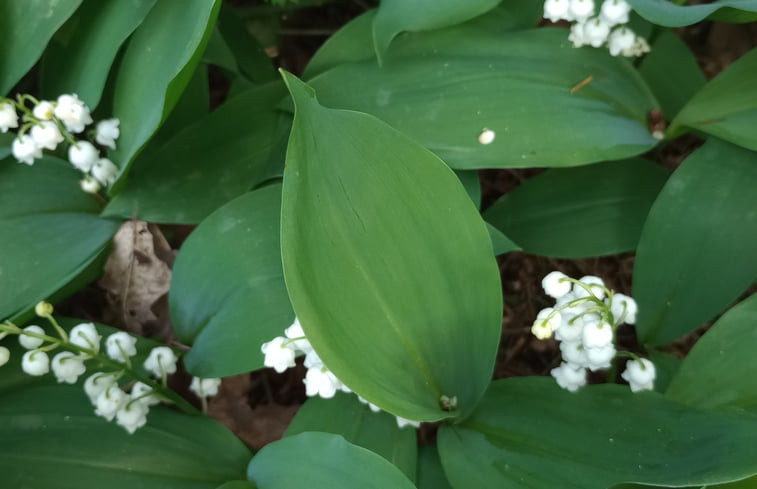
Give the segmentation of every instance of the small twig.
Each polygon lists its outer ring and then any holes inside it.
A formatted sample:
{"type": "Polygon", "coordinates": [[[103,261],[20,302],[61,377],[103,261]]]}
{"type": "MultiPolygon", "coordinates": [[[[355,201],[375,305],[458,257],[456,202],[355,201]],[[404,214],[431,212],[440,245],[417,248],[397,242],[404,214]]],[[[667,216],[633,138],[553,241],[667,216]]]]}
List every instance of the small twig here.
{"type": "Polygon", "coordinates": [[[593,75],[589,75],[589,76],[570,89],[570,94],[574,94],[587,85],[592,82],[594,78],[593,75]]]}

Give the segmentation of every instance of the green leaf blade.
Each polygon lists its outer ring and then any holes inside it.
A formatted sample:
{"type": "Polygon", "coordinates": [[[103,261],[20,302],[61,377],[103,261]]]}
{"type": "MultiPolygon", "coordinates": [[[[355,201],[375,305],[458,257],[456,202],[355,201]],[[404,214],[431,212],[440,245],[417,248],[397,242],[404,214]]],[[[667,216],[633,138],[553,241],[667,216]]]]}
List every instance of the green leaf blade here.
{"type": "Polygon", "coordinates": [[[355,392],[393,414],[416,420],[436,420],[470,412],[486,387],[492,371],[501,318],[501,298],[499,278],[487,229],[454,173],[430,153],[372,117],[354,112],[327,109],[317,104],[312,89],[290,75],[285,75],[297,109],[288,151],[283,194],[282,246],[285,278],[292,303],[311,342],[328,367],[355,392]],[[441,395],[458,398],[459,412],[448,413],[438,407],[441,395]]]}

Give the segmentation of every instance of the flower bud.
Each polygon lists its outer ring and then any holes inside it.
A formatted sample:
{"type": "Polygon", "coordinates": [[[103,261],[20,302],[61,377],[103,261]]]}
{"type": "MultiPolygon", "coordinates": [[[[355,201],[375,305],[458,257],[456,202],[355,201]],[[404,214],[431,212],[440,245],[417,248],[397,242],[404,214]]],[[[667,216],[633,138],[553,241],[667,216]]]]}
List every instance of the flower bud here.
{"type": "Polygon", "coordinates": [[[52,315],[54,309],[53,308],[52,304],[44,301],[40,301],[35,307],[35,311],[36,315],[41,317],[46,318],[52,315]]]}
{"type": "Polygon", "coordinates": [[[4,366],[9,360],[10,358],[10,350],[4,346],[0,346],[0,367],[4,366]]]}

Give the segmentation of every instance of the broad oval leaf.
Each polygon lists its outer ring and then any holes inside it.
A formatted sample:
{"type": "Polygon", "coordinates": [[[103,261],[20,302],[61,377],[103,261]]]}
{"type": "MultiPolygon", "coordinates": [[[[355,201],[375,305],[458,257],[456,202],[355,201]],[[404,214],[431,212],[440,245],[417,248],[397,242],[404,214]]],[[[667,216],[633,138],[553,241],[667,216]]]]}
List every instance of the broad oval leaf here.
{"type": "Polygon", "coordinates": [[[438,442],[442,463],[452,486],[458,489],[497,489],[501,488],[522,489],[557,487],[564,489],[602,489],[624,481],[674,487],[730,482],[757,473],[757,417],[752,414],[698,410],[666,399],[655,393],[633,394],[627,386],[609,385],[589,386],[574,394],[559,388],[553,379],[541,377],[519,377],[494,382],[476,412],[461,425],[441,427],[438,442]]]}
{"type": "Polygon", "coordinates": [[[325,399],[318,397],[309,398],[299,410],[286,431],[285,436],[291,436],[306,432],[321,432],[341,435],[350,443],[364,448],[380,455],[401,470],[410,481],[415,481],[418,449],[415,430],[398,427],[394,416],[382,411],[374,413],[353,394],[347,394],[339,392],[333,399],[325,399]]]}
{"type": "Polygon", "coordinates": [[[53,38],[48,47],[43,58],[41,83],[44,94],[52,99],[63,93],[75,93],[93,109],[98,105],[111,66],[121,45],[143,20],[157,0],[108,1],[98,0],[84,0],[83,4],[53,38]]]}
{"type": "Polygon", "coordinates": [[[342,436],[326,433],[308,432],[286,438],[268,445],[255,455],[248,468],[248,478],[256,483],[259,489],[414,489],[414,485],[397,468],[380,456],[370,451],[347,442],[342,436]]]}
{"type": "Polygon", "coordinates": [[[688,102],[671,124],[670,133],[677,136],[686,127],[705,132],[752,150],[757,151],[757,91],[755,84],[757,77],[757,47],[735,62],[706,85],[688,102]]]}
{"type": "Polygon", "coordinates": [[[52,158],[42,158],[32,168],[8,159],[0,161],[0,235],[5,237],[0,246],[0,319],[12,317],[22,313],[37,302],[50,296],[85,269],[96,257],[117,230],[120,223],[98,217],[99,205],[95,197],[81,192],[78,181],[81,175],[66,162],[52,158]]]}
{"type": "Polygon", "coordinates": [[[409,419],[429,421],[469,413],[483,393],[491,376],[500,330],[502,301],[499,276],[486,226],[454,173],[438,158],[397,131],[366,114],[325,108],[316,101],[312,89],[291,75],[284,74],[297,108],[287,154],[282,211],[282,251],[285,277],[292,304],[314,348],[336,376],[357,393],[390,413],[409,419]],[[458,398],[457,412],[442,411],[439,404],[441,395],[458,398]]]}
{"type": "Polygon", "coordinates": [[[246,192],[272,176],[281,174],[287,137],[291,118],[290,114],[275,110],[275,106],[285,93],[283,84],[278,82],[253,88],[233,98],[216,110],[180,131],[163,144],[140,155],[135,161],[127,182],[105,209],[104,215],[129,218],[135,214],[145,220],[164,223],[196,224],[225,203],[246,192]]]}
{"type": "Polygon", "coordinates": [[[753,376],[754,356],[757,349],[757,293],[745,300],[730,310],[716,322],[696,344],[684,360],[666,393],[669,398],[692,405],[704,407],[735,406],[754,410],[757,406],[757,386],[753,376]]]}
{"type": "Polygon", "coordinates": [[[464,22],[493,8],[502,0],[467,0],[463,2],[456,0],[382,0],[373,22],[373,38],[378,59],[382,60],[384,54],[395,36],[404,31],[419,31],[436,29],[464,22]]]}
{"type": "Polygon", "coordinates": [[[696,23],[714,14],[725,14],[729,10],[738,10],[751,13],[757,12],[757,0],[717,0],[711,3],[686,6],[679,5],[669,0],[628,0],[634,11],[651,22],[668,27],[679,27],[696,23]]]}
{"type": "Polygon", "coordinates": [[[109,157],[121,167],[119,179],[110,192],[115,194],[136,155],[144,146],[160,125],[174,106],[190,79],[212,32],[221,1],[217,0],[187,0],[180,2],[158,1],[129,41],[115,76],[115,92],[113,102],[114,116],[121,120],[121,133],[116,151],[110,152],[109,157]]]}
{"type": "Polygon", "coordinates": [[[484,214],[484,218],[529,253],[564,258],[579,258],[627,252],[635,249],[649,210],[668,176],[668,172],[659,166],[641,159],[634,159],[575,168],[549,170],[527,181],[498,200],[484,214]]]}
{"type": "Polygon", "coordinates": [[[711,137],[702,147],[690,155],[669,179],[651,209],[641,235],[634,268],[633,295],[639,306],[637,329],[640,340],[645,343],[664,344],[694,329],[710,319],[733,301],[753,282],[757,272],[757,194],[753,190],[757,177],[757,153],[711,137]]]}
{"type": "Polygon", "coordinates": [[[214,489],[226,481],[242,478],[251,453],[237,438],[215,421],[202,416],[190,416],[162,407],[151,408],[146,425],[131,436],[115,424],[98,417],[80,386],[36,385],[4,393],[0,405],[0,437],[3,441],[3,455],[0,459],[0,469],[5,486],[33,489],[99,489],[105,486],[115,489],[214,489]]]}
{"type": "Polygon", "coordinates": [[[223,206],[202,222],[183,244],[174,266],[169,297],[172,322],[178,339],[193,346],[184,358],[185,367],[194,375],[201,377],[223,377],[263,368],[263,357],[260,347],[263,343],[283,334],[283,330],[292,323],[294,316],[286,290],[281,263],[280,234],[281,185],[272,185],[242,196],[223,206]]]}
{"type": "Polygon", "coordinates": [[[542,29],[508,32],[490,27],[482,20],[447,30],[405,36],[381,68],[373,60],[345,63],[324,71],[309,81],[319,94],[319,99],[328,106],[356,110],[375,115],[436,153],[454,169],[472,169],[499,167],[572,166],[626,158],[646,152],[657,143],[648,129],[648,113],[658,105],[642,78],[628,62],[596,49],[575,49],[567,39],[567,31],[560,29],[542,29]],[[485,127],[497,135],[491,144],[481,144],[478,139],[485,127]]]}
{"type": "Polygon", "coordinates": [[[41,55],[50,39],[58,29],[77,9],[80,5],[82,0],[25,0],[21,1],[3,1],[0,5],[0,71],[0,96],[6,95],[19,80],[36,62],[41,55]]]}

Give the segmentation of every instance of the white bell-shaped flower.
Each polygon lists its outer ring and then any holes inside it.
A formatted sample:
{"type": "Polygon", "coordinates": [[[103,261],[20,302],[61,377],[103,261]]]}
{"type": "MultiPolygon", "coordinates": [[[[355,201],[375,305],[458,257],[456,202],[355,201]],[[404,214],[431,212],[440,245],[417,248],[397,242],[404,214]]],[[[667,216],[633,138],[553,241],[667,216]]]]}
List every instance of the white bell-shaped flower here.
{"type": "Polygon", "coordinates": [[[132,400],[137,400],[150,406],[159,404],[160,400],[158,396],[150,386],[141,382],[136,382],[132,387],[131,392],[131,396],[132,400]]]}
{"type": "Polygon", "coordinates": [[[115,141],[119,138],[120,134],[119,126],[120,122],[117,118],[101,120],[96,126],[95,139],[97,143],[112,149],[116,149],[115,141]]]}
{"type": "Polygon", "coordinates": [[[610,368],[611,362],[614,358],[616,354],[616,349],[612,343],[600,348],[586,348],[585,350],[587,363],[584,365],[592,371],[610,368]]]}
{"type": "Polygon", "coordinates": [[[595,5],[594,0],[571,0],[569,10],[569,14],[572,18],[574,20],[582,23],[594,15],[595,9],[595,5]]]}
{"type": "Polygon", "coordinates": [[[602,348],[613,343],[614,333],[612,326],[608,323],[603,321],[585,321],[582,333],[582,342],[585,348],[602,348]]]}
{"type": "Polygon", "coordinates": [[[285,337],[277,337],[272,340],[263,344],[260,349],[265,356],[264,361],[264,366],[274,368],[277,373],[282,373],[287,369],[295,366],[295,351],[294,344],[285,337]]]}
{"type": "Polygon", "coordinates": [[[38,348],[44,343],[43,339],[32,336],[26,333],[30,333],[36,335],[44,335],[45,333],[43,329],[39,326],[35,325],[31,325],[23,328],[22,332],[18,337],[19,342],[22,347],[28,350],[32,350],[38,348]]]}
{"type": "Polygon", "coordinates": [[[638,311],[638,307],[636,301],[632,298],[623,294],[617,293],[613,295],[610,307],[615,323],[618,324],[624,323],[629,324],[635,324],[638,311]]]}
{"type": "Polygon", "coordinates": [[[573,321],[566,321],[564,317],[561,326],[555,331],[555,339],[564,342],[581,342],[582,336],[584,321],[580,318],[573,321]]]}
{"type": "Polygon", "coordinates": [[[79,133],[83,131],[86,125],[91,124],[93,121],[91,117],[89,108],[78,98],[77,94],[65,94],[58,97],[54,112],[55,117],[61,120],[67,130],[73,133],[79,133]]]}
{"type": "Polygon", "coordinates": [[[563,273],[558,271],[553,271],[546,275],[541,282],[543,288],[546,294],[556,299],[560,299],[570,293],[572,289],[572,284],[567,280],[569,277],[563,273]]]}
{"type": "Polygon", "coordinates": [[[83,172],[89,172],[95,163],[99,158],[99,153],[97,149],[94,145],[87,141],[80,140],[69,147],[68,153],[68,157],[73,166],[83,172]]]}
{"type": "Polygon", "coordinates": [[[488,145],[495,141],[496,135],[495,131],[487,128],[484,128],[478,137],[478,142],[483,145],[488,145]]]}
{"type": "Polygon", "coordinates": [[[25,353],[22,358],[22,370],[29,375],[34,376],[41,376],[47,374],[49,371],[50,360],[46,352],[32,350],[25,353]]]}
{"type": "Polygon", "coordinates": [[[637,360],[631,360],[626,363],[626,368],[620,376],[628,382],[632,391],[637,392],[647,390],[653,390],[654,386],[654,381],[656,377],[656,370],[654,364],[647,359],[641,358],[637,360]]]}
{"type": "Polygon", "coordinates": [[[95,404],[95,414],[104,418],[109,421],[112,421],[119,409],[129,400],[129,396],[116,384],[112,382],[97,398],[95,404]]]}
{"type": "Polygon", "coordinates": [[[290,340],[292,340],[291,343],[295,349],[300,351],[305,354],[307,354],[312,351],[312,346],[307,339],[298,317],[295,317],[294,321],[285,331],[285,336],[290,340]]]}
{"type": "Polygon", "coordinates": [[[117,424],[123,427],[129,434],[133,434],[138,429],[146,424],[147,416],[150,407],[145,403],[141,402],[134,402],[131,399],[119,408],[115,415],[117,424]]]}
{"type": "Polygon", "coordinates": [[[100,349],[100,345],[101,337],[97,331],[93,323],[81,323],[73,328],[69,334],[70,342],[75,345],[87,349],[92,350],[96,353],[98,353],[100,349]]]}
{"type": "Polygon", "coordinates": [[[98,181],[90,175],[86,175],[80,182],[80,187],[83,192],[90,194],[97,194],[100,190],[102,186],[99,181],[98,181]]]}
{"type": "Polygon", "coordinates": [[[574,392],[587,383],[586,374],[586,369],[563,362],[560,366],[551,370],[551,374],[555,379],[560,387],[569,391],[574,392]]]}
{"type": "MultiPolygon", "coordinates": [[[[624,49],[621,54],[626,57],[637,57],[649,52],[650,51],[650,47],[646,40],[642,37],[636,36],[635,40],[632,46],[628,49],[624,49]]],[[[664,138],[664,132],[663,135],[664,138]]]]}
{"type": "Polygon", "coordinates": [[[626,27],[622,26],[613,30],[608,38],[608,47],[609,51],[612,56],[617,56],[629,50],[633,47],[636,40],[636,36],[634,32],[626,27]]]}
{"type": "Polygon", "coordinates": [[[600,9],[600,18],[611,27],[620,24],[624,24],[629,22],[629,15],[631,11],[631,6],[624,0],[605,0],[600,9]]]}
{"type": "Polygon", "coordinates": [[[0,102],[0,132],[5,133],[10,129],[18,127],[18,122],[19,118],[14,105],[10,103],[6,102],[0,102]]]}
{"type": "Polygon", "coordinates": [[[105,341],[106,351],[109,358],[123,363],[127,358],[134,356],[137,352],[136,345],[137,339],[125,332],[117,332],[108,336],[105,341]]]}
{"type": "Polygon", "coordinates": [[[55,150],[59,143],[63,142],[64,138],[57,125],[51,121],[42,121],[31,127],[30,135],[39,147],[50,150],[55,150]]]}
{"type": "Polygon", "coordinates": [[[312,397],[317,395],[325,399],[333,398],[338,390],[340,390],[342,384],[333,373],[324,367],[308,369],[305,379],[302,380],[306,387],[306,396],[312,397]]]}
{"type": "Polygon", "coordinates": [[[570,0],[546,0],[544,4],[543,17],[553,22],[557,22],[561,20],[566,20],[570,21],[573,20],[569,12],[570,8],[570,0]]]}
{"type": "Polygon", "coordinates": [[[585,349],[580,341],[564,341],[560,343],[560,348],[562,356],[564,362],[576,367],[580,367],[582,368],[587,366],[587,358],[585,349]]]}
{"type": "Polygon", "coordinates": [[[397,426],[401,429],[407,427],[417,428],[420,426],[420,422],[411,420],[397,416],[396,418],[397,426]]]}
{"type": "Polygon", "coordinates": [[[177,363],[178,359],[171,348],[164,346],[152,348],[149,354],[143,365],[145,369],[149,371],[159,378],[165,375],[176,373],[177,363]]]}
{"type": "Polygon", "coordinates": [[[203,378],[193,377],[189,389],[199,397],[212,397],[217,395],[222,380],[218,378],[203,378]]]}
{"type": "Polygon", "coordinates": [[[546,339],[552,336],[553,332],[561,326],[561,314],[552,308],[546,308],[539,311],[530,331],[539,339],[546,339]]]}
{"type": "Polygon", "coordinates": [[[371,403],[362,397],[361,396],[357,396],[359,401],[360,402],[367,405],[372,412],[377,413],[381,411],[381,409],[376,405],[372,403],[371,403]]]}
{"type": "Polygon", "coordinates": [[[115,382],[116,378],[115,374],[107,374],[100,372],[91,375],[84,381],[84,389],[92,404],[96,405],[97,400],[102,393],[115,382]]]}
{"type": "Polygon", "coordinates": [[[4,346],[0,346],[0,367],[4,366],[9,361],[10,357],[10,350],[4,346]]]}
{"type": "Polygon", "coordinates": [[[583,283],[586,287],[586,288],[576,284],[574,285],[572,293],[578,298],[584,298],[592,295],[601,300],[605,298],[606,294],[604,288],[604,281],[600,278],[595,276],[587,275],[579,279],[579,282],[583,283]],[[587,290],[587,287],[591,291],[591,295],[587,290]]]}
{"type": "Polygon", "coordinates": [[[596,48],[602,46],[608,38],[610,31],[610,26],[599,18],[598,17],[587,20],[584,26],[584,36],[588,44],[596,48]]]}
{"type": "Polygon", "coordinates": [[[52,370],[59,384],[62,383],[74,384],[78,379],[86,370],[83,360],[73,353],[69,352],[60,352],[53,357],[51,364],[52,370]]]}
{"type": "Polygon", "coordinates": [[[584,32],[585,24],[584,22],[575,22],[571,27],[570,33],[568,37],[569,41],[573,44],[574,47],[579,48],[583,46],[588,44],[588,40],[587,40],[584,32]]]}
{"type": "Polygon", "coordinates": [[[91,169],[91,174],[97,181],[103,185],[110,185],[114,183],[118,174],[118,167],[110,160],[106,158],[99,158],[93,165],[91,169]]]}
{"type": "Polygon", "coordinates": [[[42,121],[50,121],[54,116],[55,106],[52,102],[43,100],[41,101],[33,108],[32,113],[36,118],[42,121]]]}
{"type": "Polygon", "coordinates": [[[42,157],[42,149],[29,134],[23,134],[14,139],[12,145],[12,153],[15,159],[28,165],[33,165],[35,159],[38,159],[42,157]]]}

